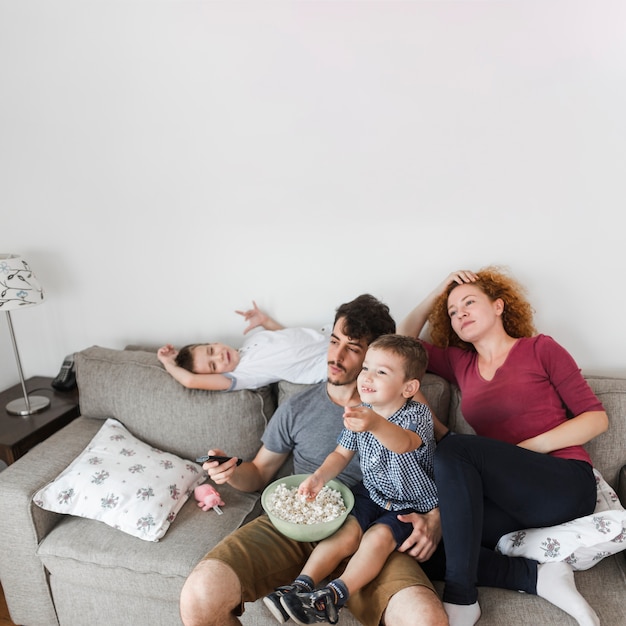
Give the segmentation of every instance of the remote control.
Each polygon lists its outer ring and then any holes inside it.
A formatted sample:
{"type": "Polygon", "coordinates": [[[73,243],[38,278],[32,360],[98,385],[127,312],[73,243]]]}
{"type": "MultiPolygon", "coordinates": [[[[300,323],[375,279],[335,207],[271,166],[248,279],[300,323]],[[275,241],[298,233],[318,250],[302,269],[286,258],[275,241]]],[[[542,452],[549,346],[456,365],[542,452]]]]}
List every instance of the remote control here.
{"type": "MultiPolygon", "coordinates": [[[[195,462],[202,464],[206,462],[213,461],[217,461],[221,464],[234,457],[227,456],[213,455],[206,455],[197,458],[195,462]]],[[[236,465],[240,465],[242,463],[242,459],[238,458],[236,465]]]]}

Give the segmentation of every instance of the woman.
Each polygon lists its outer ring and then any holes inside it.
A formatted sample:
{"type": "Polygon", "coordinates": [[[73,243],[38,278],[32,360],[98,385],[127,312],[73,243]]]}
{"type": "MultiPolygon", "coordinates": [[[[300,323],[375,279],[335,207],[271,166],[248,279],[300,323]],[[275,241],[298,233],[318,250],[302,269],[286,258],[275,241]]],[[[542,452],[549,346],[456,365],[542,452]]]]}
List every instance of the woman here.
{"type": "Polygon", "coordinates": [[[478,272],[460,271],[450,274],[403,322],[398,332],[418,337],[428,320],[431,342],[423,341],[429,354],[429,370],[458,385],[462,394],[462,413],[478,435],[449,435],[438,445],[435,456],[435,478],[439,496],[443,540],[446,556],[444,603],[451,626],[472,626],[480,617],[476,584],[508,588],[539,595],[572,615],[583,626],[600,625],[597,615],[576,589],[572,568],[564,562],[541,564],[529,559],[498,554],[494,549],[501,535],[524,528],[550,526],[593,513],[596,501],[596,484],[590,459],[582,445],[607,429],[609,420],[603,407],[582,376],[573,358],[550,337],[535,333],[532,310],[519,284],[497,268],[489,267],[478,272]]]}

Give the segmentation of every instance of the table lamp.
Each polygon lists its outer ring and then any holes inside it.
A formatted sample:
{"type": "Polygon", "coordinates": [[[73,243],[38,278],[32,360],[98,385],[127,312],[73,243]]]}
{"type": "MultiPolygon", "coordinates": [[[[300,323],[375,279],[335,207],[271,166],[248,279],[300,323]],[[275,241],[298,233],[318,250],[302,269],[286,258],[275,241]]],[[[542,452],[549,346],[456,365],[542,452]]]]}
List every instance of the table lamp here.
{"type": "Polygon", "coordinates": [[[30,268],[27,262],[16,254],[0,254],[0,310],[5,311],[15,354],[21,385],[24,397],[9,402],[6,406],[6,410],[10,415],[27,416],[43,411],[51,404],[49,398],[40,396],[29,396],[27,392],[10,314],[11,310],[39,304],[44,300],[44,293],[37,279],[30,268]]]}

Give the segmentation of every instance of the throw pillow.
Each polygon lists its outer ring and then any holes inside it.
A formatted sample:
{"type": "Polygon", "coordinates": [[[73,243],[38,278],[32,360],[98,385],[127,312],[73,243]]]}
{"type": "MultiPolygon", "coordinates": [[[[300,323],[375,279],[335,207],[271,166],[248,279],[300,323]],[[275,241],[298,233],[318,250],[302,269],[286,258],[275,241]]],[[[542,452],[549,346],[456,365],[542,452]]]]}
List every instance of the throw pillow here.
{"type": "Polygon", "coordinates": [[[515,531],[505,535],[499,540],[496,549],[502,553],[511,556],[522,556],[536,560],[541,563],[556,561],[567,561],[576,570],[588,569],[606,557],[626,549],[626,512],[613,489],[606,482],[598,471],[594,469],[598,494],[596,508],[592,514],[556,526],[515,531]]]}
{"type": "Polygon", "coordinates": [[[157,541],[162,538],[179,511],[195,488],[206,480],[206,475],[198,464],[152,447],[135,437],[117,420],[109,418],[82,453],[55,479],[32,496],[35,504],[44,509],[101,521],[112,527],[144,540],[157,541]]]}

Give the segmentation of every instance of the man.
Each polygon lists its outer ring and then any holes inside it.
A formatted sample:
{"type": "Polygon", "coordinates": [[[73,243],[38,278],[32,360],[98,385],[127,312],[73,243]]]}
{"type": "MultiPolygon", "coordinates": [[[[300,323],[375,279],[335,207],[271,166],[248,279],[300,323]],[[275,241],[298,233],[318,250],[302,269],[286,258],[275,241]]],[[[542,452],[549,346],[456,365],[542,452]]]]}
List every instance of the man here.
{"type": "MultiPolygon", "coordinates": [[[[253,461],[236,466],[235,458],[219,466],[216,462],[205,463],[205,468],[216,484],[227,483],[239,490],[250,492],[263,490],[292,452],[295,473],[312,473],[335,447],[337,438],[343,426],[343,407],[360,404],[356,383],[368,345],[380,335],[395,332],[395,324],[386,305],[366,293],[337,309],[328,351],[328,380],[295,396],[280,406],[270,421],[262,438],[263,444],[253,461]]],[[[240,624],[237,616],[242,614],[245,602],[252,602],[295,578],[312,550],[314,545],[290,540],[275,530],[266,516],[262,515],[229,535],[205,556],[192,572],[183,587],[180,600],[181,617],[185,626],[228,626],[240,624]]],[[[407,553],[394,552],[378,577],[350,599],[347,607],[363,625],[376,626],[381,622],[389,626],[403,626],[415,623],[416,614],[423,626],[446,626],[448,622],[443,606],[417,561],[425,561],[432,555],[440,538],[438,508],[425,515],[402,516],[414,525],[413,535],[399,548],[407,553]]],[[[338,478],[350,485],[361,479],[358,463],[355,459],[338,478]]],[[[436,437],[440,438],[447,430],[435,419],[436,437]]],[[[222,450],[212,449],[208,454],[223,454],[222,450]]]]}

